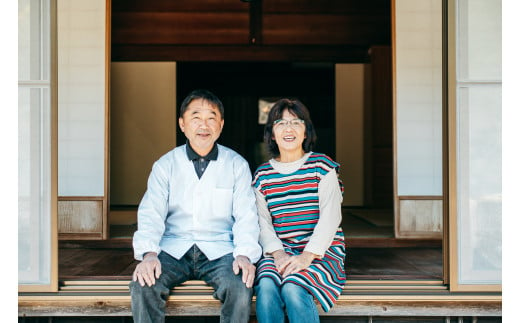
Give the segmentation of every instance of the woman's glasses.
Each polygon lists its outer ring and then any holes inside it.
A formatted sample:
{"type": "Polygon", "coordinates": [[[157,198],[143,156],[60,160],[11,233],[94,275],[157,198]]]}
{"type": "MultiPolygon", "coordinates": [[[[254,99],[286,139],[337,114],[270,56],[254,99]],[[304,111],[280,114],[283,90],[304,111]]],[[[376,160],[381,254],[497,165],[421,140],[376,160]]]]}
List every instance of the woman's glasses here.
{"type": "Polygon", "coordinates": [[[298,119],[287,120],[283,119],[278,119],[273,122],[273,127],[276,128],[286,128],[289,126],[293,127],[294,128],[298,128],[303,126],[305,122],[304,120],[298,119]]]}

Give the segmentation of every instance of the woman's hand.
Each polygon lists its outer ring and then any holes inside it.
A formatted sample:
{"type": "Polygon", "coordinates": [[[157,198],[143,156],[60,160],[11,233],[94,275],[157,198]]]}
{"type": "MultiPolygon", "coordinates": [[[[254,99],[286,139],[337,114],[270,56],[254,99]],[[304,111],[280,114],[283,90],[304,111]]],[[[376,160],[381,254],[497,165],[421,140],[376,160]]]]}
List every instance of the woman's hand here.
{"type": "Polygon", "coordinates": [[[139,284],[144,287],[146,285],[151,286],[155,284],[155,279],[159,278],[161,274],[161,264],[155,252],[147,252],[143,260],[136,267],[133,274],[133,281],[139,281],[139,284]]]}
{"type": "Polygon", "coordinates": [[[274,252],[272,252],[272,256],[273,256],[276,269],[280,272],[280,275],[282,273],[281,268],[283,268],[289,260],[290,259],[290,255],[289,255],[283,250],[278,250],[274,252]]]}
{"type": "Polygon", "coordinates": [[[305,251],[301,255],[291,256],[280,250],[279,252],[283,252],[283,256],[281,253],[278,253],[278,258],[273,252],[273,257],[275,257],[275,264],[277,269],[282,276],[284,278],[291,274],[296,273],[309,267],[314,259],[317,257],[315,254],[305,251]]]}

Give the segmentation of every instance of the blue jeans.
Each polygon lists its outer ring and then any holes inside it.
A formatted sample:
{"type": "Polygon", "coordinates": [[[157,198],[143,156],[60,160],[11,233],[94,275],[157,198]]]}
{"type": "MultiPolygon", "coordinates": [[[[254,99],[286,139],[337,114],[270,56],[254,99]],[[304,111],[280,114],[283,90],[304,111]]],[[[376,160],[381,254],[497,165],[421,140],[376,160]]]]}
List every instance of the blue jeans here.
{"type": "Polygon", "coordinates": [[[304,288],[298,285],[292,283],[288,283],[278,286],[271,278],[263,277],[255,287],[256,297],[256,315],[259,323],[284,323],[285,310],[290,323],[315,323],[320,321],[318,312],[312,295],[304,288]]]}
{"type": "Polygon", "coordinates": [[[188,280],[203,280],[214,288],[214,297],[222,302],[220,322],[249,322],[253,289],[247,287],[242,281],[241,274],[235,275],[232,268],[233,256],[229,254],[210,262],[195,244],[179,261],[165,252],[161,252],[158,257],[161,263],[162,273],[153,286],[146,285],[143,287],[137,282],[132,281],[129,286],[132,300],[132,313],[135,322],[164,322],[166,302],[169,296],[170,289],[188,280]]]}

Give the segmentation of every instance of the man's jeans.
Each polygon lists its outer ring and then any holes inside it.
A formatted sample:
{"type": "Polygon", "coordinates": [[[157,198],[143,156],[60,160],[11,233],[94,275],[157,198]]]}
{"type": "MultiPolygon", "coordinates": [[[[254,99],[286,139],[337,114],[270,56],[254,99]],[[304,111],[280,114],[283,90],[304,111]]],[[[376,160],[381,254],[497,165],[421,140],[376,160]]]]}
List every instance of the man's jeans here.
{"type": "Polygon", "coordinates": [[[158,257],[161,263],[162,274],[153,286],[146,285],[143,287],[137,282],[132,281],[129,286],[132,298],[132,311],[135,322],[165,322],[165,307],[171,288],[189,280],[204,280],[215,289],[214,297],[222,302],[220,322],[249,322],[253,288],[247,288],[242,281],[241,274],[235,275],[232,268],[233,256],[229,254],[210,262],[195,244],[179,261],[165,252],[161,252],[158,257]]]}
{"type": "Polygon", "coordinates": [[[270,278],[264,276],[255,287],[256,295],[256,315],[259,323],[284,323],[285,310],[290,323],[320,323],[319,315],[312,295],[304,288],[298,285],[291,283],[287,283],[279,286],[270,278]]]}

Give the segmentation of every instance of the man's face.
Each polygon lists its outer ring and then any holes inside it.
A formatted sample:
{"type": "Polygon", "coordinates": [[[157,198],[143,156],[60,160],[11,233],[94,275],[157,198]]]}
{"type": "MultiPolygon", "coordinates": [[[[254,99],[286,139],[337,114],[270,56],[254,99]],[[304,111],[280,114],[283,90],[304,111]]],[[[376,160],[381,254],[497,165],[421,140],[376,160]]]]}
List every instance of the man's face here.
{"type": "Polygon", "coordinates": [[[210,152],[214,144],[219,137],[223,127],[224,123],[218,108],[212,105],[208,101],[201,99],[194,99],[188,106],[183,115],[179,119],[179,124],[182,131],[188,139],[191,146],[199,155],[204,156],[210,152]]]}

